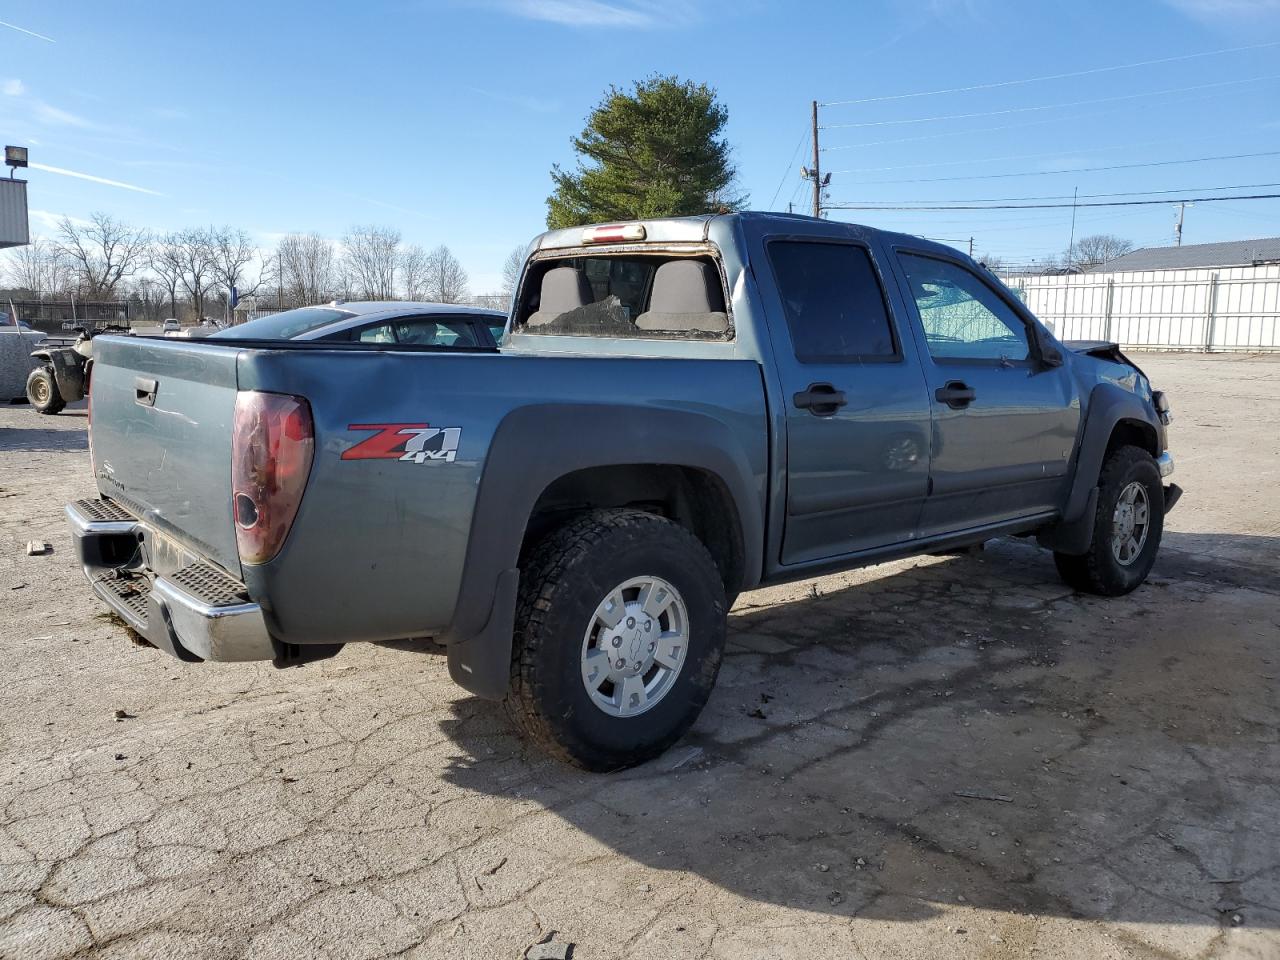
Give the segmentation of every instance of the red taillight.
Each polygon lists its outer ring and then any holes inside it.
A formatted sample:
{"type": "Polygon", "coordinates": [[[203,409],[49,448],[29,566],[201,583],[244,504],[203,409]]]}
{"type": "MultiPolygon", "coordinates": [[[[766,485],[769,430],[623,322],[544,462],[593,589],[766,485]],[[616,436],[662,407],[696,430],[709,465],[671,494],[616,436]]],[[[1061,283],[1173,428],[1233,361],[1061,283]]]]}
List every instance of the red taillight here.
{"type": "Polygon", "coordinates": [[[232,456],[232,503],[238,550],[242,562],[250,564],[265,563],[276,555],[284,543],[297,512],[312,464],[314,444],[313,420],[307,400],[298,397],[254,391],[241,391],[237,396],[234,418],[232,456]]]}

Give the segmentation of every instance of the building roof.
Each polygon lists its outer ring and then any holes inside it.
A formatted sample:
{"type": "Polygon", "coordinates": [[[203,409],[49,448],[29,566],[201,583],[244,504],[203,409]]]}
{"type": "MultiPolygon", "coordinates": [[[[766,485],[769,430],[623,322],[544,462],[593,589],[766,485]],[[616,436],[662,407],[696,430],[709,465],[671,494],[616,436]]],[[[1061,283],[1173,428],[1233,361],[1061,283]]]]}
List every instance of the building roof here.
{"type": "Polygon", "coordinates": [[[1092,272],[1125,272],[1251,265],[1261,262],[1280,262],[1280,237],[1254,239],[1203,244],[1142,248],[1095,267],[1092,272]]]}

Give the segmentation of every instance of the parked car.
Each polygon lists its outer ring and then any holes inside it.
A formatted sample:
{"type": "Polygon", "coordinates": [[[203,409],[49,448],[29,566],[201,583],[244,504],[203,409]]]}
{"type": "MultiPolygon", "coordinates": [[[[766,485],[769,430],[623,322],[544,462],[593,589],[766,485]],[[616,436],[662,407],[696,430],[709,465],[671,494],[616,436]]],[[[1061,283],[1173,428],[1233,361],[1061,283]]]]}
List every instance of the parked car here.
{"type": "Polygon", "coordinates": [[[954,249],[916,237],[792,215],[745,213],[550,231],[536,240],[524,269],[503,350],[447,351],[351,332],[346,343],[223,338],[189,343],[102,338],[96,351],[92,460],[99,496],[67,507],[80,558],[96,592],[146,640],[187,661],[272,661],[282,666],[333,655],[344,643],[432,636],[446,644],[451,677],[475,695],[504,701],[521,730],[558,756],[595,771],[622,768],[658,754],[686,732],[706,702],[722,659],[727,611],[741,590],[1013,535],[1032,537],[1052,551],[1065,582],[1098,595],[1121,595],[1143,583],[1157,555],[1165,513],[1178,501],[1166,439],[1169,402],[1113,343],[1060,344],[994,276],[954,249]]]}
{"type": "Polygon", "coordinates": [[[264,316],[211,334],[209,338],[235,340],[264,339],[283,339],[467,348],[496,346],[506,323],[506,314],[493,310],[449,304],[387,301],[335,302],[329,305],[305,307],[264,316]]]}
{"type": "Polygon", "coordinates": [[[179,333],[182,329],[178,320],[174,318],[168,318],[163,321],[161,329],[163,334],[179,333]]]}

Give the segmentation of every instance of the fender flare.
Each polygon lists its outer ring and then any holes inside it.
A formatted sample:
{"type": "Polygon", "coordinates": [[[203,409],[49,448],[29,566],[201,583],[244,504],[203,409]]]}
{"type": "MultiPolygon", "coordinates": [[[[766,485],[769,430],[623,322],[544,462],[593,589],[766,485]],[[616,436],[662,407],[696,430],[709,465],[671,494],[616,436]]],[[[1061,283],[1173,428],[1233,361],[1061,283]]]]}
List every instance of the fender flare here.
{"type": "Polygon", "coordinates": [[[1076,457],[1074,474],[1065,502],[1061,520],[1037,536],[1041,545],[1061,553],[1080,555],[1087,551],[1092,540],[1098,493],[1098,483],[1110,440],[1116,426],[1122,421],[1131,420],[1150,426],[1157,437],[1161,435],[1160,426],[1153,410],[1140,396],[1111,383],[1100,383],[1090,392],[1076,457]]]}
{"type": "Polygon", "coordinates": [[[744,552],[744,586],[757,581],[761,573],[763,540],[762,477],[756,478],[736,433],[723,421],[698,412],[624,405],[547,404],[522,407],[504,418],[494,435],[479,484],[459,594],[451,624],[441,638],[447,645],[450,674],[459,685],[481,697],[500,699],[507,691],[519,574],[517,564],[527,523],[541,494],[557,479],[579,470],[605,466],[648,465],[679,466],[707,471],[723,481],[737,514],[744,552]]]}

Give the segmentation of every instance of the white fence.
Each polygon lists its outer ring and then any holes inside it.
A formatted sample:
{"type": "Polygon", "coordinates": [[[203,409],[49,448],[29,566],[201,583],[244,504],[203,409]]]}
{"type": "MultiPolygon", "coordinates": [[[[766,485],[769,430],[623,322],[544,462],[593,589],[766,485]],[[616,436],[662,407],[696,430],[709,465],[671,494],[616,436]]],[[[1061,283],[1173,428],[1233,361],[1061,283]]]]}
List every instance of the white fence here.
{"type": "Polygon", "coordinates": [[[1058,276],[1005,276],[1002,280],[1021,297],[1034,314],[1064,340],[1109,340],[1133,349],[1227,352],[1280,351],[1280,263],[1260,266],[1058,276]]]}

